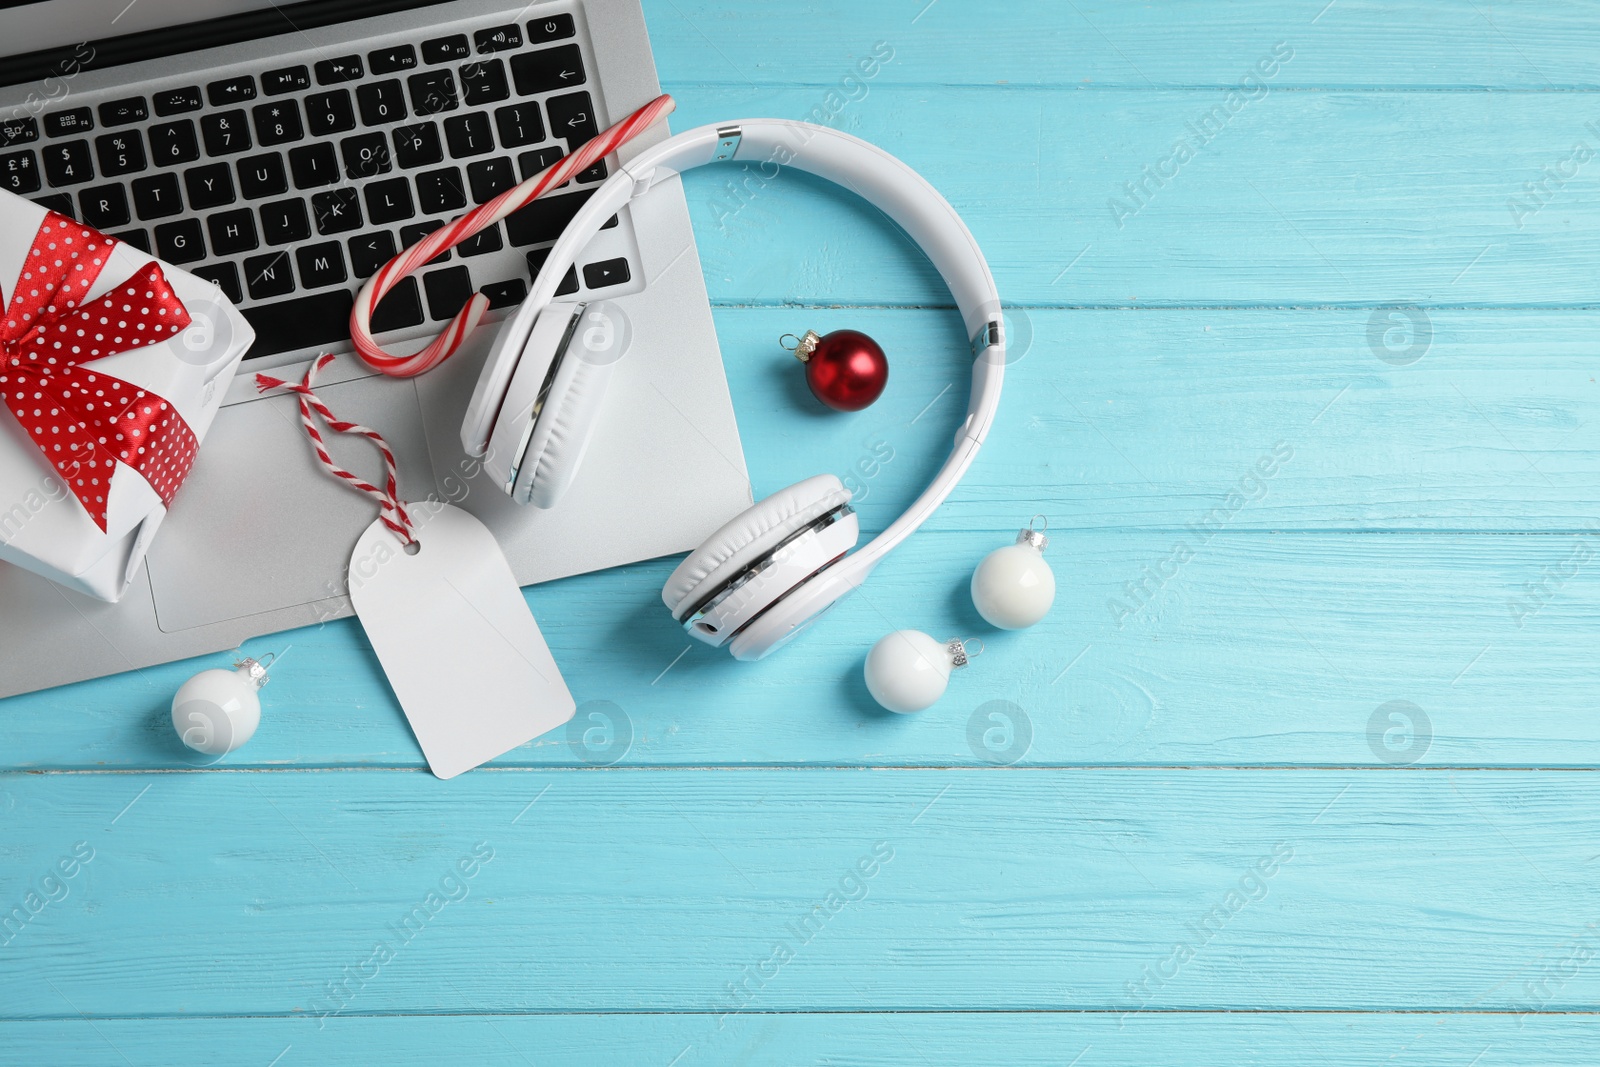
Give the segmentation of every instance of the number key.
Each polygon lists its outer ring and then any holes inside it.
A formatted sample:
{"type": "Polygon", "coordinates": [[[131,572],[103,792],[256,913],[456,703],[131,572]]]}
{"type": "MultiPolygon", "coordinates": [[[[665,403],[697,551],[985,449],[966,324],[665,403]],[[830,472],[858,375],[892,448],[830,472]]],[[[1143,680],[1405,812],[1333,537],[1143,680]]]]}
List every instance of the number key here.
{"type": "Polygon", "coordinates": [[[302,140],[304,133],[298,106],[293,99],[257,105],[253,110],[257,140],[262,147],[302,140]]]}
{"type": "Polygon", "coordinates": [[[81,183],[93,179],[94,171],[88,143],[85,139],[48,145],[42,151],[46,175],[51,185],[57,187],[81,183]]]}
{"type": "Polygon", "coordinates": [[[100,136],[95,142],[102,174],[108,177],[141,171],[146,168],[146,158],[142,139],[137,129],[100,136]]]}
{"type": "Polygon", "coordinates": [[[26,194],[38,191],[41,187],[35,154],[31,150],[0,155],[0,187],[17,194],[26,194]]]}
{"type": "Polygon", "coordinates": [[[245,113],[242,109],[202,116],[201,123],[207,154],[215,156],[229,154],[246,150],[252,146],[245,113]]]}
{"type": "Polygon", "coordinates": [[[193,161],[199,158],[199,149],[193,120],[183,120],[152,126],[149,130],[151,155],[157,166],[169,166],[193,161]]]}
{"type": "Polygon", "coordinates": [[[364,125],[374,126],[404,119],[408,116],[402,84],[397,80],[391,80],[359,86],[356,93],[364,125]]]}
{"type": "Polygon", "coordinates": [[[349,90],[342,89],[323,93],[313,94],[305,98],[307,123],[313,135],[322,135],[348,131],[355,128],[356,123],[349,90]]]}

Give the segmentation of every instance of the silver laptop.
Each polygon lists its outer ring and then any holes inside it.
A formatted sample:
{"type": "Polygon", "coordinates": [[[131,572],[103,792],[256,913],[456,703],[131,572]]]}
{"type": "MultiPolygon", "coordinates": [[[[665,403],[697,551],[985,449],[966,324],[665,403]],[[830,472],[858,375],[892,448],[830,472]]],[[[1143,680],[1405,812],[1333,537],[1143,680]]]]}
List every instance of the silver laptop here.
{"type": "MultiPolygon", "coordinates": [[[[556,0],[516,6],[490,0],[328,0],[280,5],[264,0],[61,0],[0,5],[0,185],[136,244],[220,285],[240,306],[258,337],[134,585],[117,606],[83,597],[0,563],[0,697],[236,646],[250,638],[351,614],[343,577],[353,542],[376,515],[374,504],[333,482],[315,463],[290,397],[259,398],[252,385],[255,371],[297,378],[315,353],[339,352],[318,390],[336,414],[379,429],[397,452],[402,497],[445,499],[472,512],[493,528],[521,583],[528,584],[688,550],[752,500],[682,190],[674,182],[616,216],[564,281],[561,292],[618,302],[632,322],[634,342],[620,366],[578,482],[552,511],[519,507],[466,463],[457,428],[495,326],[489,325],[446,365],[410,381],[377,377],[348,352],[347,317],[357,286],[396,250],[539,169],[660,92],[638,0],[556,0]]],[[[521,301],[559,231],[606,173],[602,165],[450,254],[386,300],[374,322],[394,351],[420,348],[475,290],[487,292],[500,318],[521,301]]],[[[373,478],[382,466],[370,443],[338,437],[329,444],[340,464],[373,478]]],[[[667,135],[659,129],[637,141],[634,152],[667,135]]]]}

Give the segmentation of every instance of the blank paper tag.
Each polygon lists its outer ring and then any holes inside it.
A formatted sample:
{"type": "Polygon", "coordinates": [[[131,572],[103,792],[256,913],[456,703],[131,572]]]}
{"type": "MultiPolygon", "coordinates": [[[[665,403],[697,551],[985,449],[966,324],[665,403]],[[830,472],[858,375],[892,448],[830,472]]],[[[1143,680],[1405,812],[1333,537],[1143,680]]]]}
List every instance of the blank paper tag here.
{"type": "Polygon", "coordinates": [[[348,575],[351,600],[434,775],[446,779],[484,763],[570,720],[576,707],[499,546],[490,531],[472,515],[443,503],[407,505],[421,549],[409,555],[398,537],[377,520],[361,535],[351,559],[348,575]]]}

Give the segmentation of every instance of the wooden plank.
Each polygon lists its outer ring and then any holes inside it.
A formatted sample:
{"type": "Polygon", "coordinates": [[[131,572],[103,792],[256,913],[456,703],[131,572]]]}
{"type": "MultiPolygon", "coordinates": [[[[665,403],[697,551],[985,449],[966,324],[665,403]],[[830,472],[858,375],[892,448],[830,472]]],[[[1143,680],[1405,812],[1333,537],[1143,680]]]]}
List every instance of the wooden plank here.
{"type": "MultiPolygon", "coordinates": [[[[531,589],[527,595],[582,710],[579,722],[501,757],[504,765],[696,766],[730,764],[979,765],[1005,759],[1028,765],[1378,765],[1391,757],[1430,766],[1590,766],[1600,763],[1594,680],[1584,666],[1598,635],[1592,605],[1600,592],[1590,537],[1450,535],[1337,536],[1218,533],[1202,545],[1193,534],[1066,533],[1050,546],[1061,589],[1053,615],[1029,633],[999,634],[975,616],[965,586],[967,569],[1007,536],[992,534],[921,535],[881,568],[868,586],[782,655],[751,666],[689,641],[662,616],[654,592],[671,567],[663,562],[531,589]],[[872,640],[899,626],[983,638],[988,647],[933,709],[907,718],[883,713],[864,691],[860,664],[872,640]],[[1428,719],[1427,737],[1391,736],[1389,701],[1414,703],[1428,719]],[[1001,733],[982,741],[1002,709],[1030,736],[1019,751],[1001,733]],[[1192,545],[1192,559],[1173,555],[1178,541],[1192,545]]],[[[419,753],[357,625],[341,622],[254,642],[251,652],[290,650],[265,697],[262,728],[226,766],[421,766],[419,753]]],[[[167,721],[170,694],[194,669],[228,662],[219,656],[14,699],[0,718],[0,751],[12,769],[194,766],[167,721]]]]}
{"type": "MultiPolygon", "coordinates": [[[[1580,668],[1594,642],[1592,529],[1600,459],[1583,427],[1594,423],[1593,312],[1434,311],[1432,348],[1415,364],[1393,367],[1366,349],[1363,311],[1159,311],[1034,311],[1034,348],[1011,368],[1001,421],[974,469],[939,515],[812,635],[762,665],[744,666],[681,637],[655,594],[674,562],[665,560],[534,589],[527,594],[579,701],[610,701],[631,725],[630,764],[814,763],[976,764],[964,724],[984,701],[1004,698],[1028,710],[1035,733],[1026,763],[1350,764],[1375,762],[1365,724],[1382,703],[1409,699],[1432,717],[1429,764],[1592,765],[1600,761],[1591,682],[1580,668]],[[933,711],[904,721],[877,713],[858,682],[861,657],[874,639],[899,626],[985,638],[990,648],[933,711]],[[997,635],[973,614],[964,586],[972,566],[1037,511],[1050,516],[1060,593],[1055,613],[1032,633],[997,635]],[[1255,465],[1284,444],[1294,453],[1264,478],[1255,465]]],[[[750,463],[761,495],[826,468],[852,477],[865,529],[880,529],[929,478],[965,389],[948,311],[723,309],[717,316],[750,463]],[[860,326],[884,340],[895,359],[890,391],[858,416],[822,416],[773,339],[804,327],[860,326]]],[[[341,623],[252,643],[252,652],[291,650],[266,693],[262,731],[230,764],[418,766],[418,752],[358,627],[341,623]]],[[[0,702],[0,763],[12,768],[184,766],[166,717],[172,691],[208,658],[0,702]]],[[[516,751],[508,763],[542,765],[613,757],[615,748],[590,751],[561,733],[516,751]]]]}
{"type": "Polygon", "coordinates": [[[1128,1017],[1075,1013],[886,1013],[866,1012],[732,1016],[719,1031],[715,1015],[473,1015],[462,1017],[340,1017],[318,1030],[304,1020],[250,1018],[0,1022],[0,1064],[28,1067],[45,1061],[123,1067],[128,1063],[270,1063],[279,1055],[278,1067],[454,1062],[500,1067],[636,1064],[687,1067],[733,1062],[749,1067],[786,1067],[797,1062],[914,1067],[942,1064],[1002,1063],[1023,1067],[1063,1067],[1075,1056],[1098,1067],[1146,1067],[1154,1062],[1182,1067],[1243,1067],[1294,1062],[1314,1049],[1313,1062],[1331,1067],[1353,1067],[1383,1061],[1400,1067],[1469,1062],[1489,1049],[1499,1067],[1591,1067],[1594,1020],[1587,1016],[1451,1014],[1151,1013],[1128,1017]]]}
{"type": "MultiPolygon", "coordinates": [[[[1410,302],[1434,306],[1591,306],[1600,253],[1590,235],[1600,228],[1600,195],[1593,181],[1600,113],[1585,93],[1484,93],[1265,92],[1230,113],[1219,90],[1112,90],[1081,94],[981,88],[928,89],[885,85],[829,121],[897,155],[922,173],[960,211],[989,258],[1004,300],[1025,306],[1373,305],[1410,302]]],[[[871,209],[805,176],[764,175],[759,166],[698,169],[686,177],[687,195],[712,298],[721,304],[947,304],[949,296],[915,248],[871,209]]],[[[682,93],[677,128],[753,114],[803,119],[816,105],[816,89],[733,84],[709,94],[682,93]]]]}
{"type": "Polygon", "coordinates": [[[1246,0],[1221,7],[1198,0],[1151,5],[1085,0],[1026,0],[1006,5],[1003,19],[982,5],[928,2],[863,5],[834,0],[763,9],[759,19],[711,0],[646,0],[644,7],[662,81],[721,87],[742,84],[800,84],[850,93],[856,87],[845,80],[880,41],[894,52],[882,77],[887,81],[936,85],[999,85],[1087,89],[1236,85],[1277,42],[1289,43],[1295,54],[1271,83],[1295,87],[1549,89],[1600,86],[1600,40],[1589,7],[1573,0],[1527,5],[1484,5],[1465,0],[1381,4],[1372,0],[1308,0],[1290,5],[1273,0],[1246,0]]]}
{"type": "Polygon", "coordinates": [[[1591,866],[1600,782],[1593,773],[1225,770],[774,770],[477,772],[446,784],[412,772],[8,775],[4,780],[6,908],[31,890],[58,898],[8,935],[0,1011],[6,1018],[434,1013],[888,1010],[1594,1010],[1600,986],[1589,919],[1600,906],[1591,866]],[[44,879],[75,851],[93,856],[54,889],[44,879]]]}

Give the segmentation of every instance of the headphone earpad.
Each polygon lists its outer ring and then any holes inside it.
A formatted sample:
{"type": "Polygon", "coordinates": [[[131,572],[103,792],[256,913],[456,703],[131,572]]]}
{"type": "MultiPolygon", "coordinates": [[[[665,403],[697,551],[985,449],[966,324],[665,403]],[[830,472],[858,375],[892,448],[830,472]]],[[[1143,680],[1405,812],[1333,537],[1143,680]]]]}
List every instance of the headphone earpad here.
{"type": "Polygon", "coordinates": [[[516,487],[516,497],[544,510],[555,506],[573,482],[599,418],[615,362],[592,362],[575,337],[563,354],[523,456],[516,487]]]}
{"type": "Polygon", "coordinates": [[[806,525],[848,502],[852,496],[835,475],[827,474],[814,476],[764,498],[726,523],[677,566],[662,588],[662,600],[677,619],[698,602],[705,591],[712,590],[806,525]]]}

